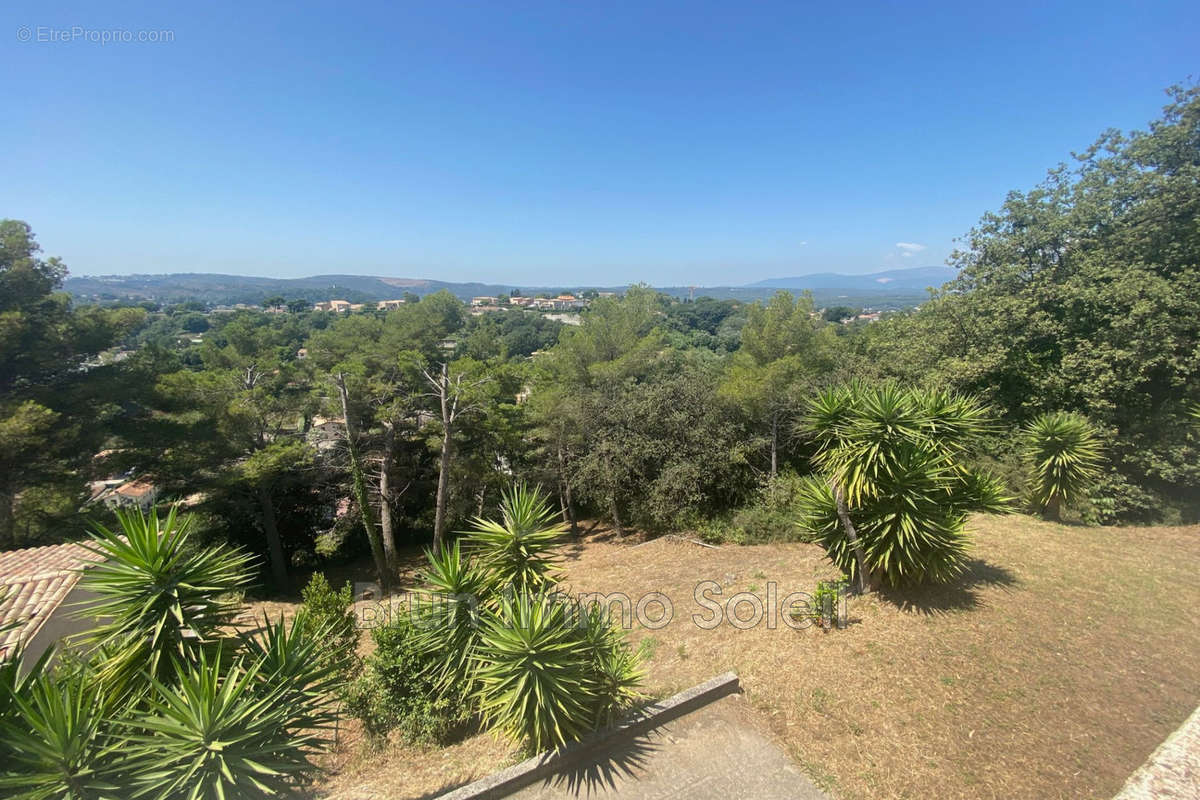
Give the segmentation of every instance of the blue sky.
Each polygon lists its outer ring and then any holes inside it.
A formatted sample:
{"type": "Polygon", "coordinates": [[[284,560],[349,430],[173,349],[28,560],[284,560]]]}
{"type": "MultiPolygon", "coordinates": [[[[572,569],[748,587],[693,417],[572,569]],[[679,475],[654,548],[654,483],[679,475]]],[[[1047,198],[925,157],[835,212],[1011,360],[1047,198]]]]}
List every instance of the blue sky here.
{"type": "Polygon", "coordinates": [[[958,237],[1011,189],[1026,188],[1107,127],[1143,127],[1166,102],[1161,90],[1200,69],[1200,3],[861,3],[689,3],[459,2],[338,4],[80,3],[8,2],[0,12],[0,72],[8,78],[6,121],[0,128],[0,215],[28,220],[48,253],[62,256],[74,274],[197,271],[290,276],[338,272],[534,284],[584,283],[741,284],[768,277],[823,271],[856,272],[942,263],[958,237]],[[171,31],[173,42],[101,42],[90,40],[107,30],[171,31]],[[91,33],[60,43],[76,26],[91,33]]]}

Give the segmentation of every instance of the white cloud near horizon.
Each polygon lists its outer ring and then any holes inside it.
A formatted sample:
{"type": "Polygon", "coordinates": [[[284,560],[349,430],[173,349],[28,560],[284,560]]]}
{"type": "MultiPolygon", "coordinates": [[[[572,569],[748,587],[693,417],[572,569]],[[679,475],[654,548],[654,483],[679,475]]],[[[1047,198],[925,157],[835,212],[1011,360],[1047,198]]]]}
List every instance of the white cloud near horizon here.
{"type": "Polygon", "coordinates": [[[909,242],[897,242],[895,246],[904,251],[906,255],[916,252],[920,252],[928,248],[924,244],[909,242]]]}

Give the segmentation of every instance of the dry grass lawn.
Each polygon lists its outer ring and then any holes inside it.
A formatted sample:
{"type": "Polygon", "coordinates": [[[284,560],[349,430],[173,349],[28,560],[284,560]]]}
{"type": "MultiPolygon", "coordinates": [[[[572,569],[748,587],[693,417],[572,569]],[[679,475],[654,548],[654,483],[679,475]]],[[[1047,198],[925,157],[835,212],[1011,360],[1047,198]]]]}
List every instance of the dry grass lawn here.
{"type": "MultiPolygon", "coordinates": [[[[614,540],[604,531],[568,548],[567,581],[572,592],[662,592],[674,602],[674,621],[658,631],[636,627],[630,636],[648,650],[648,691],[662,697],[732,668],[741,676],[746,695],[778,739],[815,781],[837,798],[1108,798],[1200,701],[1200,528],[1086,528],[1047,524],[1023,516],[974,518],[975,544],[970,575],[955,587],[851,599],[846,630],[738,629],[728,623],[707,631],[692,623],[694,586],[705,579],[722,584],[725,599],[742,590],[764,597],[769,582],[776,584],[780,598],[792,591],[812,592],[818,579],[835,576],[816,545],[786,544],[709,549],[670,537],[647,543],[614,540]]],[[[426,797],[492,771],[517,757],[513,750],[484,734],[440,751],[392,746],[376,753],[364,753],[351,727],[349,743],[332,761],[335,771],[319,789],[322,797],[426,797]]]]}

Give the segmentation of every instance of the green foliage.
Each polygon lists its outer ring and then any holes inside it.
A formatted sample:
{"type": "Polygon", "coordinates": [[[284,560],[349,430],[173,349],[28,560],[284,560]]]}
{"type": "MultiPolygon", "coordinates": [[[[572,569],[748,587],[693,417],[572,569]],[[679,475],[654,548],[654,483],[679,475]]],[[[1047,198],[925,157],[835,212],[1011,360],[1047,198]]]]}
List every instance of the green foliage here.
{"type": "MultiPolygon", "coordinates": [[[[154,692],[149,698],[147,712],[128,721],[133,733],[122,737],[129,747],[131,763],[127,780],[151,798],[274,798],[290,792],[298,780],[314,770],[308,753],[325,743],[324,732],[332,719],[322,708],[324,701],[307,686],[282,679],[280,673],[264,674],[268,665],[280,666],[269,658],[249,662],[239,658],[226,667],[220,657],[202,653],[192,662],[175,661],[170,683],[153,680],[154,692]]],[[[312,653],[314,643],[305,642],[307,652],[312,653]]],[[[299,633],[292,642],[302,641],[299,633]]]]}
{"type": "MultiPolygon", "coordinates": [[[[121,778],[129,758],[127,742],[120,734],[120,722],[114,721],[101,684],[83,670],[75,670],[63,674],[41,671],[15,686],[8,684],[0,688],[7,711],[0,719],[0,739],[4,758],[0,764],[0,796],[16,798],[66,798],[84,800],[113,797],[122,789],[121,778]]],[[[19,669],[19,661],[12,669],[19,669]]]]}
{"type": "Polygon", "coordinates": [[[1086,488],[1099,477],[1103,450],[1098,432],[1084,416],[1068,412],[1056,412],[1040,415],[1032,420],[1022,432],[1023,452],[1030,471],[1030,499],[1035,507],[1049,518],[1056,520],[1059,516],[1061,506],[1076,501],[1086,488]]]}
{"type": "Polygon", "coordinates": [[[162,522],[155,514],[121,514],[123,537],[100,530],[93,546],[108,554],[108,560],[91,567],[83,580],[102,599],[86,609],[97,616],[98,635],[114,639],[46,667],[48,654],[28,666],[19,656],[0,667],[0,796],[28,799],[141,797],[149,800],[273,798],[292,791],[316,769],[310,755],[323,744],[334,717],[329,703],[339,667],[325,646],[332,628],[309,621],[303,611],[290,623],[267,621],[257,636],[221,636],[219,629],[230,618],[229,592],[245,584],[247,558],[226,548],[196,549],[188,546],[186,524],[177,524],[173,512],[162,522]]]}
{"type": "Polygon", "coordinates": [[[597,692],[590,650],[582,638],[569,605],[541,596],[519,595],[512,599],[504,599],[499,614],[484,621],[476,656],[479,706],[484,719],[488,724],[514,740],[525,740],[536,752],[580,737],[594,722],[594,711],[587,700],[597,692]]]}
{"type": "Polygon", "coordinates": [[[379,740],[396,730],[404,741],[416,744],[443,743],[468,720],[471,712],[464,685],[445,681],[441,677],[442,660],[455,645],[448,641],[442,649],[431,649],[427,630],[409,615],[402,613],[372,632],[376,650],[367,657],[362,674],[346,687],[344,694],[348,713],[362,720],[365,729],[372,738],[379,740]]]}
{"type": "Polygon", "coordinates": [[[470,547],[477,554],[481,567],[493,582],[495,592],[510,591],[520,594],[548,591],[553,585],[557,574],[555,563],[558,559],[556,549],[562,542],[566,529],[557,521],[546,496],[538,489],[519,483],[504,493],[500,506],[501,521],[476,518],[470,531],[465,534],[470,547]]]}
{"type": "Polygon", "coordinates": [[[961,573],[966,555],[965,515],[969,510],[1002,510],[1008,505],[1004,490],[995,477],[976,473],[964,466],[964,458],[991,424],[986,407],[973,398],[936,391],[905,389],[886,384],[874,387],[852,384],[820,393],[811,402],[802,429],[818,443],[817,463],[825,472],[805,480],[799,492],[800,527],[815,533],[831,558],[846,574],[856,578],[858,568],[852,544],[839,517],[834,487],[841,487],[848,513],[860,539],[871,580],[892,584],[950,581],[961,573]]]}
{"type": "Polygon", "coordinates": [[[999,210],[983,217],[951,260],[961,274],[917,312],[871,326],[860,343],[863,365],[871,374],[974,392],[995,405],[1012,428],[1025,426],[1041,413],[1056,411],[1083,413],[1097,426],[1113,473],[1103,492],[1110,519],[1149,521],[1200,515],[1200,447],[1184,435],[1190,422],[1188,413],[1200,389],[1200,234],[1194,222],[1200,212],[1200,86],[1168,89],[1169,103],[1148,129],[1127,134],[1112,130],[1030,190],[1010,193],[999,210]]]}
{"type": "Polygon", "coordinates": [[[799,517],[796,509],[804,479],[792,470],[785,470],[764,482],[749,504],[735,510],[727,516],[713,518],[697,524],[696,530],[703,540],[715,543],[753,544],[784,541],[806,541],[811,536],[798,526],[799,517]]]}
{"type": "Polygon", "coordinates": [[[223,545],[195,548],[189,546],[190,519],[177,517],[174,506],[162,520],[156,508],[147,514],[136,510],[118,512],[120,534],[97,524],[90,547],[105,559],[87,570],[80,582],[98,598],[81,612],[100,620],[83,636],[84,640],[102,646],[105,679],[127,679],[131,673],[145,670],[160,677],[169,667],[170,658],[193,658],[198,646],[221,639],[221,628],[228,623],[238,608],[230,596],[250,585],[252,557],[223,545]]]}
{"type": "Polygon", "coordinates": [[[429,566],[421,575],[429,595],[414,597],[414,613],[419,614],[424,635],[424,651],[434,658],[436,680],[447,689],[468,690],[472,680],[470,659],[477,640],[479,607],[484,602],[495,603],[494,597],[501,588],[497,579],[483,570],[472,560],[464,559],[459,540],[439,550],[425,552],[429,566]]]}
{"type": "Polygon", "coordinates": [[[323,573],[315,573],[302,591],[302,615],[298,618],[304,620],[311,630],[323,631],[321,638],[329,654],[339,663],[345,666],[352,664],[357,658],[358,631],[353,606],[353,588],[348,580],[340,590],[333,590],[323,573]]]}

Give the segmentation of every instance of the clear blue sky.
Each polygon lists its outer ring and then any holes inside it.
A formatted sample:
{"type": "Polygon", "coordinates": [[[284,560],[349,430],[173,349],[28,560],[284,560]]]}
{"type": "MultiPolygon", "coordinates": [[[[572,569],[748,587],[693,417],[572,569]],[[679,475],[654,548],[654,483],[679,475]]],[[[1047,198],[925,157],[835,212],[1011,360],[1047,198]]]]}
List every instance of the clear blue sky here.
{"type": "Polygon", "coordinates": [[[1200,2],[898,3],[857,5],[787,2],[466,2],[314,4],[48,2],[9,1],[0,10],[0,72],[6,77],[6,120],[0,128],[0,215],[28,220],[48,253],[63,256],[73,274],[196,271],[291,276],[336,272],[536,284],[580,283],[740,284],[772,276],[941,264],[958,237],[1011,189],[1028,187],[1107,127],[1143,127],[1166,102],[1161,89],[1200,71],[1200,2]],[[74,26],[89,30],[172,31],[173,42],[44,41],[74,26]]]}

